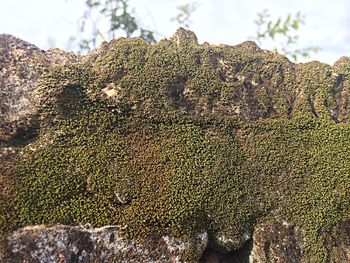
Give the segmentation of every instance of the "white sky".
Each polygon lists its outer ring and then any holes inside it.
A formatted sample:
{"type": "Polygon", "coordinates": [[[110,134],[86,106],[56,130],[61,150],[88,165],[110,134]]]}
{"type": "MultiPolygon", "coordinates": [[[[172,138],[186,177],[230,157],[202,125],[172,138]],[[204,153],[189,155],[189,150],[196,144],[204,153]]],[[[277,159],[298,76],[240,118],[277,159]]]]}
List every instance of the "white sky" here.
{"type": "MultiPolygon", "coordinates": [[[[350,1],[346,0],[247,0],[243,1],[235,0],[196,0],[200,5],[192,17],[193,23],[191,28],[197,35],[200,42],[208,42],[214,44],[222,43],[234,45],[246,40],[255,34],[256,28],[254,22],[258,13],[267,8],[272,16],[276,18],[280,16],[284,17],[290,13],[294,14],[299,11],[306,15],[306,25],[299,30],[300,47],[317,46],[323,50],[306,60],[318,60],[332,64],[341,56],[350,54],[350,1]]],[[[6,33],[14,35],[30,42],[44,49],[55,46],[65,50],[68,46],[68,40],[70,36],[75,36],[77,32],[77,21],[84,11],[84,0],[0,0],[0,33],[6,33]]],[[[176,31],[177,25],[169,19],[177,14],[176,7],[192,0],[146,0],[130,0],[130,6],[135,9],[135,14],[143,26],[157,32],[158,38],[169,37],[176,31]]],[[[265,48],[272,48],[272,46],[261,46],[265,48]]]]}

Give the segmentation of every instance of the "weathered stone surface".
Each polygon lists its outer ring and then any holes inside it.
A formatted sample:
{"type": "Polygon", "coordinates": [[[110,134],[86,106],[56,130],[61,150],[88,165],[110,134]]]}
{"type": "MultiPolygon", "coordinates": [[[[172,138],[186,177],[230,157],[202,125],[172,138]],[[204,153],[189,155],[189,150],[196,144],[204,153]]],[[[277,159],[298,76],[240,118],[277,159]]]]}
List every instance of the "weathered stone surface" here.
{"type": "Polygon", "coordinates": [[[70,64],[77,61],[76,55],[55,49],[47,51],[42,50],[27,42],[7,34],[0,34],[0,63],[1,67],[0,78],[0,142],[5,142],[12,139],[16,136],[30,136],[31,131],[30,127],[38,125],[37,114],[39,106],[37,102],[39,101],[37,90],[37,83],[40,77],[44,72],[48,71],[50,66],[56,64],[70,64]]]}
{"type": "Polygon", "coordinates": [[[341,261],[346,262],[350,261],[350,222],[348,219],[337,224],[328,232],[323,233],[323,237],[325,241],[324,243],[326,248],[327,258],[327,262],[337,262],[341,261]]]}
{"type": "Polygon", "coordinates": [[[36,113],[35,100],[35,94],[36,83],[39,77],[41,67],[47,67],[48,63],[43,51],[33,45],[9,35],[1,35],[0,53],[1,65],[1,76],[0,80],[1,90],[0,103],[1,107],[0,116],[0,140],[8,140],[15,135],[17,129],[22,129],[24,133],[27,126],[36,113]]]}
{"type": "Polygon", "coordinates": [[[80,262],[180,262],[185,260],[184,255],[191,255],[191,257],[199,259],[207,245],[207,233],[202,233],[193,236],[193,239],[182,240],[167,236],[156,237],[152,236],[146,238],[139,241],[127,238],[122,228],[126,229],[127,226],[107,226],[100,228],[92,228],[89,226],[79,226],[73,227],[60,225],[53,227],[42,226],[27,227],[16,231],[7,236],[9,249],[11,253],[8,258],[9,262],[46,262],[50,263],[65,262],[69,263],[80,262]]]}
{"type": "Polygon", "coordinates": [[[350,102],[350,59],[344,56],[332,66],[316,62],[295,65],[281,55],[261,49],[251,41],[235,46],[199,44],[193,32],[181,29],[171,38],[151,45],[140,39],[120,39],[105,43],[89,54],[81,57],[55,49],[43,51],[28,43],[8,35],[0,36],[0,262],[249,262],[349,262],[350,172],[350,102]]]}
{"type": "MultiPolygon", "coordinates": [[[[304,256],[304,250],[307,250],[308,243],[302,230],[298,226],[292,225],[284,221],[278,220],[280,221],[269,221],[257,226],[254,231],[253,242],[253,246],[249,258],[249,262],[303,262],[304,256]]],[[[346,220],[334,225],[329,232],[324,233],[319,236],[320,239],[324,240],[323,246],[319,249],[326,249],[322,252],[327,255],[325,262],[348,262],[350,259],[350,225],[348,220],[346,220]]],[[[308,260],[312,262],[317,262],[318,258],[317,254],[313,255],[309,255],[308,260]]]]}
{"type": "Polygon", "coordinates": [[[253,246],[252,251],[250,257],[250,262],[302,262],[302,249],[300,246],[304,243],[302,234],[299,228],[295,226],[289,224],[283,221],[284,222],[269,222],[257,227],[254,232],[253,240],[253,246]]]}

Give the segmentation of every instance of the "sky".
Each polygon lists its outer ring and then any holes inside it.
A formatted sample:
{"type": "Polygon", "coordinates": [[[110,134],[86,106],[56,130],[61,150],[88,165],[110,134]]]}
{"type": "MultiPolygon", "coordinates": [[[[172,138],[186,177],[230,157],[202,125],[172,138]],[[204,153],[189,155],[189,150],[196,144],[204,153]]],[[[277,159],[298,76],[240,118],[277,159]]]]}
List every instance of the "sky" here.
{"type": "MultiPolygon", "coordinates": [[[[298,31],[300,48],[312,46],[321,47],[320,51],[302,62],[314,60],[332,64],[341,56],[350,56],[350,1],[346,0],[258,0],[197,0],[199,6],[192,16],[191,30],[195,32],[200,43],[207,42],[214,44],[222,44],[235,45],[247,40],[251,40],[256,33],[257,28],[254,22],[258,13],[267,8],[273,19],[286,16],[301,11],[305,16],[305,25],[298,31]]],[[[0,14],[0,32],[14,35],[34,44],[43,49],[54,47],[65,49],[71,48],[68,41],[71,36],[76,36],[78,31],[77,21],[83,15],[85,8],[85,0],[0,0],[1,5],[0,14]]],[[[169,20],[178,13],[177,7],[185,3],[194,2],[193,0],[130,0],[130,6],[139,23],[144,27],[156,32],[157,39],[172,37],[178,26],[176,23],[169,20]]],[[[265,49],[270,49],[274,47],[273,43],[261,43],[260,46],[265,49]]]]}

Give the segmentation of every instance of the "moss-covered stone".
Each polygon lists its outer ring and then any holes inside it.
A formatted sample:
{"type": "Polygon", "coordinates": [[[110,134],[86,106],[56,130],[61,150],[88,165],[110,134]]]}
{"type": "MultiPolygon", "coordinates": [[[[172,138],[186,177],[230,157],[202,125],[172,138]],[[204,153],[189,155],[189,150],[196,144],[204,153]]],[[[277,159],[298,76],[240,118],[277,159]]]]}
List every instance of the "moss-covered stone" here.
{"type": "Polygon", "coordinates": [[[350,174],[350,128],[347,122],[349,113],[349,61],[342,59],[334,67],[316,62],[295,65],[279,54],[259,49],[252,41],[234,47],[199,45],[190,33],[180,30],[174,38],[151,45],[140,39],[121,39],[106,43],[92,53],[69,65],[51,65],[40,78],[35,90],[39,95],[37,117],[34,127],[37,136],[25,144],[15,146],[11,140],[3,142],[1,150],[15,148],[14,156],[0,159],[1,185],[0,229],[2,238],[14,229],[36,224],[90,224],[95,227],[107,225],[126,225],[126,231],[130,237],[141,238],[152,234],[181,236],[207,231],[212,248],[227,251],[240,248],[252,235],[255,225],[282,219],[299,228],[304,241],[299,246],[303,253],[299,256],[303,262],[326,262],[333,253],[327,242],[327,234],[335,225],[349,218],[350,174]]]}

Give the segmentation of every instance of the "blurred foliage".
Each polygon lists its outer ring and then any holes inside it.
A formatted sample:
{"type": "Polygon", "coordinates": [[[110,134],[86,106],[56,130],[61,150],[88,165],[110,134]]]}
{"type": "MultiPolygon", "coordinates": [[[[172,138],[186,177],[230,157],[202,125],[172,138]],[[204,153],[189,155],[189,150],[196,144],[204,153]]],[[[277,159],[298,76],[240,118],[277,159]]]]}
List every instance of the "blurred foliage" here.
{"type": "Polygon", "coordinates": [[[86,0],[86,9],[83,15],[78,22],[79,29],[79,33],[77,37],[70,37],[71,42],[78,40],[79,52],[87,52],[97,47],[100,42],[114,39],[118,36],[123,36],[129,38],[138,36],[153,44],[155,40],[153,31],[148,30],[140,26],[140,24],[137,20],[132,11],[129,10],[129,0],[86,0]],[[85,37],[86,31],[91,29],[91,33],[85,37]],[[103,28],[108,28],[105,30],[101,29],[103,28]],[[98,26],[102,24],[104,26],[98,26]]]}
{"type": "Polygon", "coordinates": [[[177,24],[185,28],[189,28],[192,23],[191,17],[194,12],[198,9],[199,5],[199,3],[198,2],[194,2],[192,3],[188,3],[178,6],[177,9],[179,13],[174,17],[170,19],[172,20],[169,21],[175,22],[179,23],[177,24]]]}
{"type": "MultiPolygon", "coordinates": [[[[70,43],[78,41],[78,49],[79,53],[85,53],[97,47],[103,41],[109,41],[117,37],[122,36],[127,38],[134,37],[140,37],[151,43],[155,42],[155,34],[154,30],[144,29],[134,15],[134,11],[129,9],[129,0],[86,0],[86,9],[83,15],[78,22],[78,35],[70,38],[70,43]],[[90,29],[91,33],[87,33],[90,29]]],[[[280,17],[276,20],[272,19],[269,11],[266,9],[257,14],[257,18],[254,22],[258,28],[254,39],[261,45],[266,42],[272,41],[275,45],[274,50],[287,56],[296,61],[302,58],[308,58],[313,53],[317,53],[321,48],[313,46],[303,48],[299,48],[299,37],[298,32],[301,26],[305,24],[305,16],[300,12],[288,15],[284,18],[280,17]]],[[[170,19],[171,22],[175,22],[180,26],[188,29],[193,22],[192,19],[193,14],[198,8],[200,4],[196,1],[191,3],[186,3],[177,7],[178,14],[170,19]]]]}
{"type": "Polygon", "coordinates": [[[304,48],[298,48],[298,39],[299,41],[298,31],[302,25],[305,25],[305,17],[301,12],[297,12],[295,15],[290,14],[285,18],[280,17],[276,20],[271,19],[271,16],[267,8],[260,13],[258,13],[257,18],[254,22],[257,26],[257,32],[255,38],[260,45],[264,41],[273,41],[275,45],[274,50],[277,52],[282,53],[296,61],[300,58],[309,58],[311,53],[317,53],[321,48],[312,46],[304,48]]]}
{"type": "MultiPolygon", "coordinates": [[[[133,37],[140,37],[153,44],[155,41],[154,31],[143,28],[140,23],[133,14],[133,10],[129,10],[129,0],[86,0],[85,4],[86,8],[83,15],[78,22],[78,31],[77,36],[72,36],[69,40],[70,44],[78,40],[78,53],[85,53],[95,48],[103,41],[109,41],[116,38],[118,36],[124,36],[128,38],[133,37]],[[92,33],[87,33],[90,29],[92,33]]],[[[199,6],[198,2],[194,2],[192,3],[188,3],[178,6],[178,13],[175,17],[171,18],[171,22],[177,22],[181,26],[188,29],[192,23],[191,16],[196,11],[199,6]]]]}

